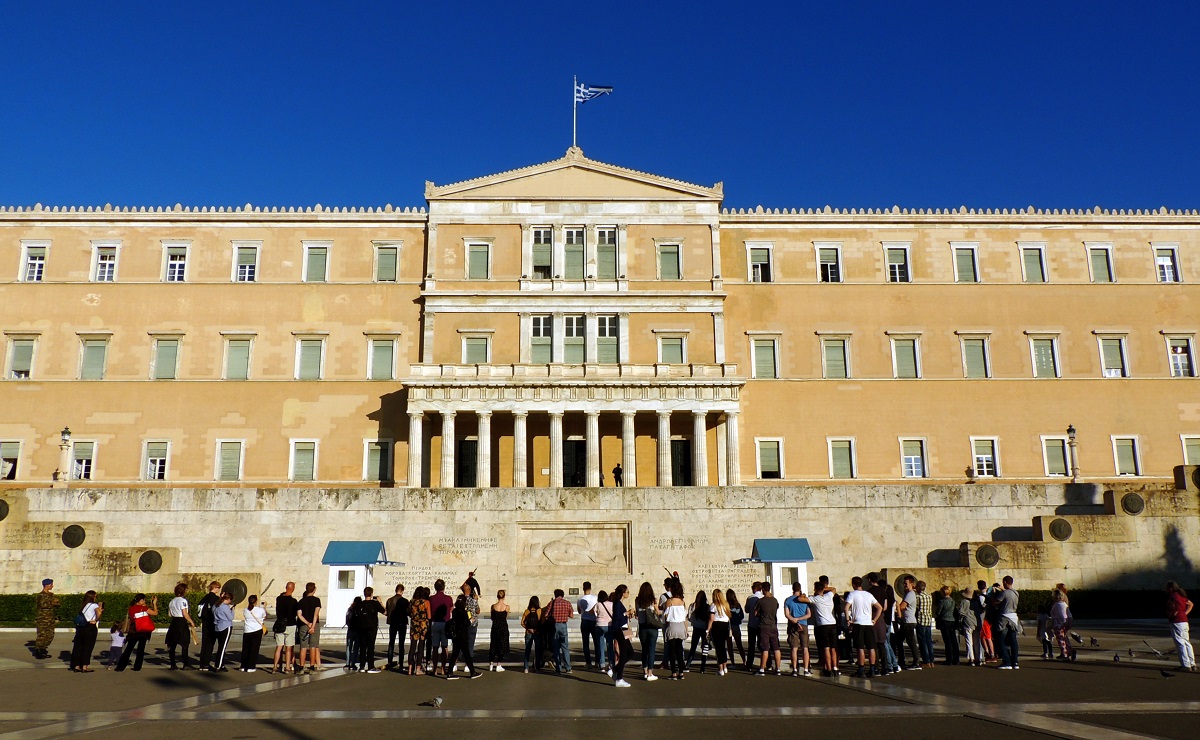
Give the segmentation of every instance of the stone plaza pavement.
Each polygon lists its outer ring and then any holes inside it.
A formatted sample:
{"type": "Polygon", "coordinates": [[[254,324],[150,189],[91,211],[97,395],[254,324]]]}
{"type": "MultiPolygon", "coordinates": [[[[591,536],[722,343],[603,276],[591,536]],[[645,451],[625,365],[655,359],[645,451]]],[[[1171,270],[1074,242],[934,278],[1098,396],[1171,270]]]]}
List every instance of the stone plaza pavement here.
{"type": "Polygon", "coordinates": [[[360,733],[384,737],[420,732],[514,737],[547,732],[632,737],[682,736],[686,733],[791,733],[854,736],[902,733],[912,738],[1002,738],[1055,737],[1097,739],[1139,737],[1195,738],[1200,731],[1200,673],[1178,673],[1174,654],[1156,657],[1142,640],[1164,653],[1172,648],[1164,625],[1092,624],[1078,626],[1086,641],[1076,663],[1044,662],[1032,638],[1023,640],[1021,671],[945,666],[869,680],[751,676],[737,669],[725,677],[692,672],[681,682],[643,682],[637,661],[630,664],[631,688],[617,690],[604,674],[577,669],[571,676],[523,675],[518,664],[504,673],[486,673],[477,680],[354,674],[341,670],[341,645],[330,645],[325,657],[336,667],[311,676],[285,677],[271,674],[168,672],[162,663],[162,635],[157,633],[143,671],[107,672],[97,662],[95,675],[69,673],[59,655],[70,649],[70,634],[59,633],[53,646],[54,660],[34,662],[27,646],[33,630],[0,632],[0,738],[47,738],[72,734],[123,739],[134,735],[184,737],[203,735],[242,738],[325,738],[360,733]],[[436,695],[443,698],[440,709],[427,705],[436,695]],[[1090,637],[1099,639],[1100,648],[1090,648],[1090,637]]]}

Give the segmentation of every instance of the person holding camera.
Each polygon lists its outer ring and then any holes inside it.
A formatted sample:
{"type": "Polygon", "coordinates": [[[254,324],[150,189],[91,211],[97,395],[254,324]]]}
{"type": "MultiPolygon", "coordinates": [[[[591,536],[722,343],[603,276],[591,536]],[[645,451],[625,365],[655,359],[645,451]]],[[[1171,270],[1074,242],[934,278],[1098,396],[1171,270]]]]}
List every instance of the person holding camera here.
{"type": "Polygon", "coordinates": [[[90,662],[97,638],[98,632],[97,624],[103,611],[103,603],[96,602],[96,593],[93,589],[84,593],[84,603],[80,613],[76,618],[76,629],[70,667],[72,671],[80,673],[89,673],[94,671],[90,667],[90,662]]]}
{"type": "Polygon", "coordinates": [[[157,597],[152,597],[151,605],[147,606],[146,602],[147,596],[143,593],[137,593],[134,598],[128,610],[128,614],[131,630],[126,647],[116,668],[117,672],[124,671],[136,652],[133,670],[140,671],[143,663],[146,645],[154,629],[154,625],[152,617],[158,615],[157,597]]]}
{"type": "Polygon", "coordinates": [[[358,669],[369,674],[377,674],[381,672],[375,665],[375,649],[379,625],[378,620],[379,615],[385,613],[385,609],[379,597],[375,595],[372,587],[365,587],[364,591],[363,600],[359,606],[357,643],[358,655],[358,669]]]}

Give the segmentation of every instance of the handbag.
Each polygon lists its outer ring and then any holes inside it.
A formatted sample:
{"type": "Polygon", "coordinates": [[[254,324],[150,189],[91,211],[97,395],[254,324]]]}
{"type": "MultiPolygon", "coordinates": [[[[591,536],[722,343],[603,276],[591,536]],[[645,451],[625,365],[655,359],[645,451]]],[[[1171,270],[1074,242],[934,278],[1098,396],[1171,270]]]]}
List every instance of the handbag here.
{"type": "Polygon", "coordinates": [[[642,610],[644,616],[638,621],[649,628],[656,629],[661,629],[665,626],[662,618],[655,609],[648,607],[642,610]]]}

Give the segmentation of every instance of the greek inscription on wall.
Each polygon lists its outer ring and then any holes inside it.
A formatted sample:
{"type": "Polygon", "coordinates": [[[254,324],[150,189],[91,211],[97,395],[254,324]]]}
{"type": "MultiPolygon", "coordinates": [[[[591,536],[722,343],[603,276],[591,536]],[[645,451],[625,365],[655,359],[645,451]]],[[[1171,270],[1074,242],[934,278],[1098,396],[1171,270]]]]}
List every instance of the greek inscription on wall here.
{"type": "Polygon", "coordinates": [[[744,599],[750,585],[754,580],[763,578],[763,568],[760,564],[704,563],[693,565],[686,570],[680,568],[680,577],[690,594],[696,590],[704,590],[709,593],[714,588],[727,589],[732,588],[744,599]]]}
{"type": "Polygon", "coordinates": [[[483,551],[496,550],[500,547],[498,538],[492,537],[448,537],[437,540],[431,548],[434,552],[441,552],[459,555],[471,554],[483,551]]]}
{"type": "Polygon", "coordinates": [[[647,546],[651,550],[698,550],[708,546],[710,542],[710,538],[705,536],[683,536],[679,537],[653,537],[649,538],[647,546]]]}
{"type": "Polygon", "coordinates": [[[406,587],[406,594],[410,597],[415,587],[423,585],[432,588],[435,581],[440,578],[446,582],[448,592],[454,593],[466,577],[466,573],[443,566],[418,565],[401,567],[397,566],[381,566],[374,569],[372,574],[376,589],[382,593],[390,593],[395,585],[403,583],[406,587]]]}

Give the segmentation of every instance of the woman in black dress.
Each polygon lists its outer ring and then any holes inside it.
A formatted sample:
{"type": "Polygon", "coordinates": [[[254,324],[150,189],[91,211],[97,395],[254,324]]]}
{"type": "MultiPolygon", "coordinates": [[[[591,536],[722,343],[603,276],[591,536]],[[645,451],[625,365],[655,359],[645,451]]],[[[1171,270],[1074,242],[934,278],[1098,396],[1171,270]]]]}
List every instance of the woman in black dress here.
{"type": "MultiPolygon", "coordinates": [[[[463,660],[469,672],[469,678],[477,678],[483,674],[475,670],[469,636],[470,618],[467,608],[466,595],[460,594],[457,599],[452,614],[453,628],[452,641],[453,647],[448,665],[452,666],[456,664],[460,656],[463,660]]],[[[447,679],[458,679],[454,674],[448,674],[447,679]]]]}
{"type": "Polygon", "coordinates": [[[507,657],[510,651],[510,639],[508,623],[509,607],[505,601],[506,591],[502,589],[497,592],[497,602],[491,606],[491,630],[489,650],[490,671],[503,672],[505,670],[501,664],[507,657]]]}

